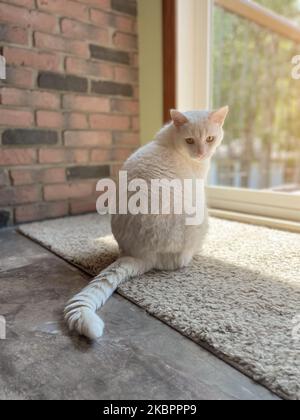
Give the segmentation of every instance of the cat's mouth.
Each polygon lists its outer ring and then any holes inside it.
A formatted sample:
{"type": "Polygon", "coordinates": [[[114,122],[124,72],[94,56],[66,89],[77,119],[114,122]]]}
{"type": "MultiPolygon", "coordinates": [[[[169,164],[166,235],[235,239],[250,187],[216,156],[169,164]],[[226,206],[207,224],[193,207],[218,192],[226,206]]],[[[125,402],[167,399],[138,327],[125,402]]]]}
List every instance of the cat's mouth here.
{"type": "Polygon", "coordinates": [[[208,158],[208,155],[206,154],[202,155],[198,155],[195,159],[198,161],[202,161],[208,158]]]}

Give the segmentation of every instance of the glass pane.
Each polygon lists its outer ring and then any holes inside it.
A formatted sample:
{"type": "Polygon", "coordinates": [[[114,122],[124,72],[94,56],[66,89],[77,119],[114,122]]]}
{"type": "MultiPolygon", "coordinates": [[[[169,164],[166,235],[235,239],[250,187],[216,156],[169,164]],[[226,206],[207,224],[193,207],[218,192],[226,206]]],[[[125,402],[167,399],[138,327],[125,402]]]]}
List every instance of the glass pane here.
{"type": "MultiPolygon", "coordinates": [[[[213,80],[213,103],[215,108],[229,104],[231,109],[225,128],[225,139],[214,160],[210,177],[210,185],[217,185],[258,189],[271,189],[300,194],[300,81],[292,78],[292,57],[300,54],[300,46],[245,19],[226,11],[215,5],[214,10],[213,80]]],[[[296,7],[300,6],[298,1],[272,1],[262,0],[261,3],[288,4],[290,13],[296,15],[296,7]]]]}
{"type": "Polygon", "coordinates": [[[300,24],[300,1],[298,0],[255,0],[255,2],[279,14],[292,20],[296,23],[300,24]]]}

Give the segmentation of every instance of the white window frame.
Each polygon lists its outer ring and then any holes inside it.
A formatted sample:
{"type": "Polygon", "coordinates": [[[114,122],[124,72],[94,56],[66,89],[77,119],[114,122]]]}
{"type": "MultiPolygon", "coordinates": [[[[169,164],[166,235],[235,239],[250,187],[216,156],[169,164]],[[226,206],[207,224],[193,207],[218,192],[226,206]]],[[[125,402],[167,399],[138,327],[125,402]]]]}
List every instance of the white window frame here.
{"type": "MultiPolygon", "coordinates": [[[[177,0],[177,107],[182,110],[193,109],[209,109],[211,104],[211,96],[210,89],[212,33],[212,16],[213,0],[177,0]]],[[[209,205],[213,214],[229,218],[278,227],[289,228],[300,232],[300,196],[284,193],[237,188],[217,187],[208,187],[207,192],[209,205]]],[[[230,11],[252,20],[270,30],[275,30],[285,36],[300,42],[300,29],[285,19],[249,0],[215,0],[217,4],[230,11]]]]}

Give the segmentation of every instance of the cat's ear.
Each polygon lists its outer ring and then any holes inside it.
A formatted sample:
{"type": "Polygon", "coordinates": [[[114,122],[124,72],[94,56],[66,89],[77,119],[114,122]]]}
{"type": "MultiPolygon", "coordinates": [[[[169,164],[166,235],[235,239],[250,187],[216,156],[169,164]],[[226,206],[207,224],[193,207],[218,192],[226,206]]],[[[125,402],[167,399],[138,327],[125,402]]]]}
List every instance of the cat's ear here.
{"type": "Polygon", "coordinates": [[[171,118],[176,128],[180,128],[181,127],[187,123],[188,123],[188,119],[183,114],[176,110],[171,110],[170,112],[171,118]]]}
{"type": "Polygon", "coordinates": [[[212,122],[220,125],[223,126],[226,118],[228,114],[229,110],[229,106],[225,106],[216,111],[214,111],[210,114],[209,119],[212,122]]]}

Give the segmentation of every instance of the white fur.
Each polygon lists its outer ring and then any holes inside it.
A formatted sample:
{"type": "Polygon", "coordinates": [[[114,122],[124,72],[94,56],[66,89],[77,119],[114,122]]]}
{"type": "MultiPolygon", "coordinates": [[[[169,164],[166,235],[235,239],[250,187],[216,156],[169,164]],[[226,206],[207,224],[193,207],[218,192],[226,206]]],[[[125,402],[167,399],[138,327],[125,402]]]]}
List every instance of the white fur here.
{"type": "MultiPolygon", "coordinates": [[[[200,250],[208,228],[208,217],[206,209],[204,223],[199,226],[186,226],[185,220],[186,216],[173,214],[167,215],[117,215],[112,217],[112,231],[118,243],[123,256],[99,275],[80,293],[69,302],[65,310],[65,318],[71,330],[75,330],[79,333],[95,340],[102,335],[104,326],[103,322],[95,313],[108,299],[122,282],[135,276],[140,275],[152,269],[167,270],[175,270],[189,265],[192,259],[200,250]]],[[[193,111],[182,114],[177,111],[171,111],[173,122],[164,127],[157,135],[154,141],[143,147],[130,157],[123,167],[128,173],[128,181],[135,179],[144,179],[149,185],[152,179],[206,179],[209,168],[210,160],[223,138],[223,132],[222,127],[228,111],[227,107],[215,112],[199,111],[193,111]],[[194,138],[194,145],[187,144],[186,139],[194,138]],[[215,137],[215,141],[207,144],[207,139],[211,136],[215,137]]]]}

